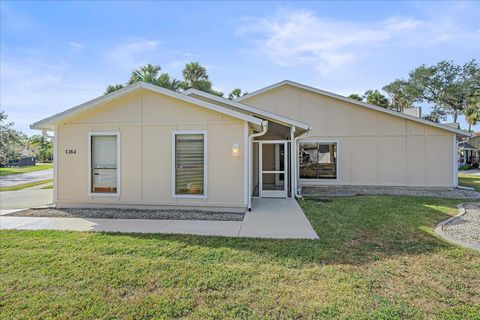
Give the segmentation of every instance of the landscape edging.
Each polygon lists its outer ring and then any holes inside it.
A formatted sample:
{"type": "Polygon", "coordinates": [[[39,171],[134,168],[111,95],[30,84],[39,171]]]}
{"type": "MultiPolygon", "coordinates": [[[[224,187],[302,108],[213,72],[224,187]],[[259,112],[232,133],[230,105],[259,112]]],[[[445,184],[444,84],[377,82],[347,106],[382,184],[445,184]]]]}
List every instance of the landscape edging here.
{"type": "Polygon", "coordinates": [[[449,235],[445,232],[443,231],[443,227],[453,220],[464,215],[466,212],[466,210],[463,203],[458,205],[457,206],[458,210],[458,214],[443,221],[437,224],[435,228],[435,233],[441,237],[445,240],[449,242],[460,246],[478,251],[480,251],[480,247],[471,244],[458,239],[453,237],[449,235]]]}

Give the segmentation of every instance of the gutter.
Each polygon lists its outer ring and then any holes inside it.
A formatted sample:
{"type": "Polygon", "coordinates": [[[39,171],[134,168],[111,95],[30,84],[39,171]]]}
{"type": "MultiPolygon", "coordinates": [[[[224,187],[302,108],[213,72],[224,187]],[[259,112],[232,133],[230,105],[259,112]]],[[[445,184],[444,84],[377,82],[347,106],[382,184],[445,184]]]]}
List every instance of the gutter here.
{"type": "MultiPolygon", "coordinates": [[[[297,154],[294,158],[294,162],[295,162],[292,169],[292,174],[294,177],[294,186],[293,190],[295,198],[302,198],[302,196],[298,191],[297,180],[298,182],[297,175],[297,166],[298,152],[296,152],[297,154]]],[[[297,143],[299,139],[307,137],[311,133],[312,127],[309,127],[307,131],[304,133],[294,138],[295,148],[296,151],[297,149],[297,143]]]]}
{"type": "Polygon", "coordinates": [[[262,131],[258,133],[256,133],[249,135],[249,162],[248,167],[249,165],[248,176],[248,184],[247,188],[248,198],[248,202],[247,207],[248,211],[251,211],[251,207],[252,189],[251,191],[253,180],[253,174],[252,176],[253,170],[253,139],[257,137],[262,136],[266,134],[268,130],[268,121],[262,121],[262,131]]]}

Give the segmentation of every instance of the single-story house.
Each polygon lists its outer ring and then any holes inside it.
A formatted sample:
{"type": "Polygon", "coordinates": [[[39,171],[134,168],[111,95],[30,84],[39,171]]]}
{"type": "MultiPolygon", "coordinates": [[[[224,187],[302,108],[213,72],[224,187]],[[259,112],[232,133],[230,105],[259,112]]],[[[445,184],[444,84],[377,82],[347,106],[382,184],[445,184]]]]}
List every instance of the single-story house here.
{"type": "Polygon", "coordinates": [[[465,131],[354,100],[332,93],[290,81],[283,81],[232,101],[193,89],[179,93],[146,83],[136,83],[35,123],[31,128],[55,132],[54,201],[58,207],[192,207],[209,209],[240,211],[251,208],[251,197],[276,197],[285,198],[298,196],[300,186],[354,185],[363,186],[396,186],[442,188],[457,187],[457,139],[470,135],[465,131]]]}
{"type": "Polygon", "coordinates": [[[466,141],[460,141],[458,144],[458,150],[459,154],[458,159],[458,166],[473,165],[478,162],[479,157],[478,142],[478,136],[474,134],[473,138],[466,141]]]}

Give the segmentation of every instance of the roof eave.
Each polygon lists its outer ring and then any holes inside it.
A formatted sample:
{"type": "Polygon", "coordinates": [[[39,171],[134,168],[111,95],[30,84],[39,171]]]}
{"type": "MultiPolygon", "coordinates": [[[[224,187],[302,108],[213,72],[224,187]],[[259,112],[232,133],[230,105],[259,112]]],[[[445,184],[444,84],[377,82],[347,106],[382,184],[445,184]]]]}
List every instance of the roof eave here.
{"type": "Polygon", "coordinates": [[[213,95],[196,89],[188,89],[182,93],[188,95],[198,95],[217,102],[227,104],[233,107],[238,108],[247,112],[253,113],[266,118],[275,122],[278,122],[286,125],[298,127],[306,131],[310,130],[310,126],[307,124],[300,121],[288,118],[268,111],[264,110],[245,104],[213,95]]]}
{"type": "Polygon", "coordinates": [[[32,124],[29,128],[40,130],[47,129],[51,131],[55,124],[67,118],[95,107],[102,103],[105,103],[136,90],[144,89],[175,98],[215,111],[226,114],[253,124],[257,126],[261,126],[262,120],[258,118],[235,111],[216,105],[179,93],[147,83],[141,82],[136,83],[128,86],[111,93],[96,98],[74,107],[41,120],[32,124]]]}
{"type": "Polygon", "coordinates": [[[334,93],[309,86],[305,85],[289,80],[284,80],[279,82],[258,90],[257,90],[246,95],[235,99],[235,101],[239,102],[262,93],[276,88],[286,84],[309,91],[324,95],[329,97],[354,104],[391,115],[427,125],[455,133],[460,136],[471,137],[470,133],[464,130],[458,129],[441,124],[436,123],[416,117],[380,107],[356,100],[345,97],[334,93]]]}

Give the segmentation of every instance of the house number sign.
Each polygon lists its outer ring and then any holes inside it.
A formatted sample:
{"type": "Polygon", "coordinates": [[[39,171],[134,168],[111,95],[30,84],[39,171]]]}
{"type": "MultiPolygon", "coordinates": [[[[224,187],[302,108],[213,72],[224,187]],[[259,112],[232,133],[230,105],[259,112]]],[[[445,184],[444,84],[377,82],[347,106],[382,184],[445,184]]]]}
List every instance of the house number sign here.
{"type": "Polygon", "coordinates": [[[65,154],[69,155],[76,154],[76,149],[65,149],[65,154]]]}

